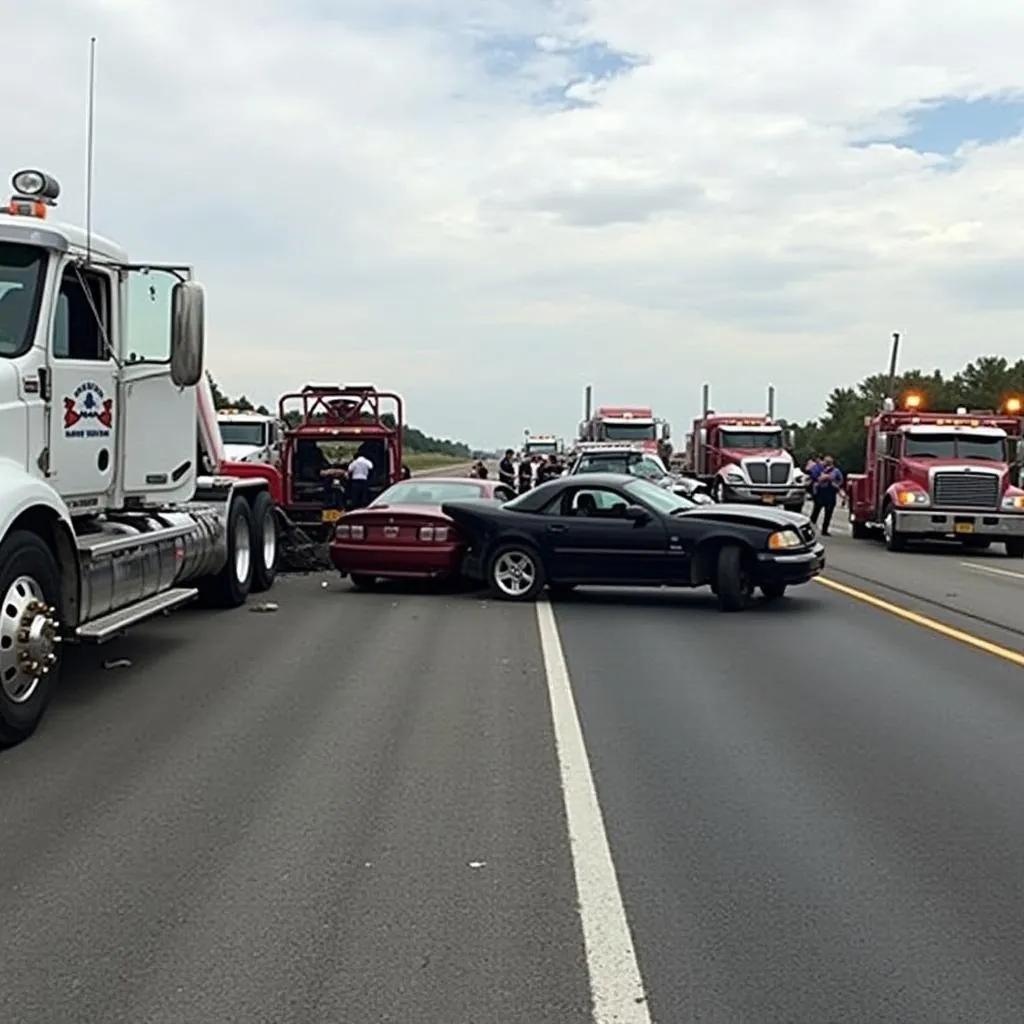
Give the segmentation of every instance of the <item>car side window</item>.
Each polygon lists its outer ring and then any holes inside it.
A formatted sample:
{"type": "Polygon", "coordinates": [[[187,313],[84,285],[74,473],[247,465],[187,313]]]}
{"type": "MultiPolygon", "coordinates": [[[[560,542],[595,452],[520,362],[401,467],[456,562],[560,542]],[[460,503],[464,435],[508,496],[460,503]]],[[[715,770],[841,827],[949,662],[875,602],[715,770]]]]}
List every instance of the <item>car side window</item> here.
{"type": "Polygon", "coordinates": [[[619,494],[607,488],[578,488],[563,494],[561,514],[575,518],[624,519],[628,502],[619,494]]]}
{"type": "Polygon", "coordinates": [[[504,503],[513,500],[516,495],[511,489],[503,486],[497,486],[494,490],[494,497],[498,500],[504,503]]]}

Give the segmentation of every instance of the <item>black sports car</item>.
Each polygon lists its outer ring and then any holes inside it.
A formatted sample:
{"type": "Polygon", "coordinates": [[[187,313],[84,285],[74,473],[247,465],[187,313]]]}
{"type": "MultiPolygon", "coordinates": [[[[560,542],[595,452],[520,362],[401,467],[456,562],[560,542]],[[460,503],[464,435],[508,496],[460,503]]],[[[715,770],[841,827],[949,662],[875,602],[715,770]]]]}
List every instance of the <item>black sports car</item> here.
{"type": "Polygon", "coordinates": [[[452,501],[441,506],[466,544],[462,572],[468,577],[485,581],[498,598],[519,601],[535,600],[547,585],[557,596],[578,585],[711,587],[725,612],[747,608],[757,587],[768,600],[782,597],[788,586],[807,583],[824,569],[825,553],[808,518],[800,514],[748,505],[698,504],[633,475],[595,473],[569,476],[546,483],[503,505],[479,501],[452,501]]]}

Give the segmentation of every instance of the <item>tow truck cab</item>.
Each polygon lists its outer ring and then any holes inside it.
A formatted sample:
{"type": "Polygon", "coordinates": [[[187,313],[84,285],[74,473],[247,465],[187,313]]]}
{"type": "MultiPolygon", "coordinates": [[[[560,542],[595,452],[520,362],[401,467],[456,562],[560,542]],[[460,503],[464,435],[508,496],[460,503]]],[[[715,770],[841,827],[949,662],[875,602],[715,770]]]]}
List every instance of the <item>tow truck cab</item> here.
{"type": "Polygon", "coordinates": [[[972,412],[962,408],[953,413],[931,413],[921,410],[921,396],[909,395],[900,410],[888,397],[877,414],[865,418],[866,436],[865,472],[847,477],[852,535],[863,539],[881,534],[889,550],[901,550],[910,540],[957,539],[972,547],[986,547],[993,542],[1004,543],[1009,557],[1024,558],[1024,490],[1019,487],[1022,425],[1020,400],[1008,399],[1002,414],[990,411],[972,412]]]}
{"type": "Polygon", "coordinates": [[[689,459],[693,474],[710,488],[715,501],[767,505],[780,505],[792,511],[801,512],[805,496],[806,478],[796,466],[788,448],[792,446],[792,432],[775,423],[770,416],[761,414],[716,414],[710,411],[694,422],[689,438],[690,448],[689,459]]]}

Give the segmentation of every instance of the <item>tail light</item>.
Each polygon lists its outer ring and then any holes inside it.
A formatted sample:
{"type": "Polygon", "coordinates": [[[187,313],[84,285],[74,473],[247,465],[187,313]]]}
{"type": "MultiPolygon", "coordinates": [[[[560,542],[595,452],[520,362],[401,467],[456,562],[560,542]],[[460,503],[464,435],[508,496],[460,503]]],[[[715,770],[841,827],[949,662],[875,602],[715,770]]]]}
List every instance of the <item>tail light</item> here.
{"type": "Polygon", "coordinates": [[[336,526],[334,535],[336,540],[363,540],[365,536],[365,530],[362,525],[340,524],[336,526]]]}
{"type": "Polygon", "coordinates": [[[419,529],[418,536],[420,541],[443,543],[448,541],[450,536],[450,528],[445,526],[440,527],[432,526],[424,526],[419,529]]]}

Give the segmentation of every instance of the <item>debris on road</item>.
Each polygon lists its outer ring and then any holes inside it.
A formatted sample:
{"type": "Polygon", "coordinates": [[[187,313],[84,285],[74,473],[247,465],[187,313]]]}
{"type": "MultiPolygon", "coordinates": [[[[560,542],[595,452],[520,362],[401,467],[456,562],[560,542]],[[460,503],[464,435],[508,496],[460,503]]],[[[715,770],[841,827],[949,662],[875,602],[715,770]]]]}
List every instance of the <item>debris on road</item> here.
{"type": "Polygon", "coordinates": [[[277,603],[268,601],[255,604],[250,606],[250,612],[263,613],[275,612],[279,609],[279,605],[277,603]]]}
{"type": "Polygon", "coordinates": [[[132,661],[126,658],[121,658],[119,659],[112,659],[104,660],[103,664],[103,668],[109,670],[123,668],[130,668],[132,665],[132,661]]]}

